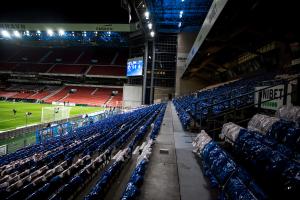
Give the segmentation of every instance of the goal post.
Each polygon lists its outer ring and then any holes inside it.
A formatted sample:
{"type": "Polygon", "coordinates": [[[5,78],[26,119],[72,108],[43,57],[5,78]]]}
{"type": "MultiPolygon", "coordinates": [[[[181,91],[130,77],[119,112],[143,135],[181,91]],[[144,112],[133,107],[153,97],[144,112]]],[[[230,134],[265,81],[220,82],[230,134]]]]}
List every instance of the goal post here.
{"type": "Polygon", "coordinates": [[[48,122],[60,120],[64,119],[69,118],[70,111],[70,107],[58,106],[54,106],[56,107],[44,107],[42,108],[41,121],[42,123],[46,123],[48,122]]]}

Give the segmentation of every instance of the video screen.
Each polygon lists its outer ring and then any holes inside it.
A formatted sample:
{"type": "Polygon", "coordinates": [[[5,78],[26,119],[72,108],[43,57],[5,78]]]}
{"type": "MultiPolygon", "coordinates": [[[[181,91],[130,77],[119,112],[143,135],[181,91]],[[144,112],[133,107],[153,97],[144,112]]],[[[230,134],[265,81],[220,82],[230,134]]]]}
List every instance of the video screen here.
{"type": "Polygon", "coordinates": [[[143,57],[138,57],[136,58],[128,59],[127,66],[127,76],[142,76],[143,74],[143,57]]]}

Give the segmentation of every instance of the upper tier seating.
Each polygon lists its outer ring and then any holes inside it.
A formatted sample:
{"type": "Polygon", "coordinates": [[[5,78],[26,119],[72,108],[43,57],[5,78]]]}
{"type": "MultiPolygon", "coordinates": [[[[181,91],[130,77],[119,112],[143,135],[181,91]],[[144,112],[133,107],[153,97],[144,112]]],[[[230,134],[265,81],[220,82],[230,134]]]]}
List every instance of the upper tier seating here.
{"type": "Polygon", "coordinates": [[[114,58],[116,54],[116,50],[108,49],[87,49],[78,61],[77,63],[80,64],[85,64],[89,63],[93,64],[110,65],[114,58]]]}
{"type": "Polygon", "coordinates": [[[2,61],[6,62],[19,51],[19,47],[14,46],[10,45],[2,44],[1,42],[0,47],[1,48],[0,55],[0,59],[1,63],[2,61]]]}
{"type": "Polygon", "coordinates": [[[13,71],[17,63],[11,63],[1,62],[0,65],[0,71],[13,71]]]}
{"type": "Polygon", "coordinates": [[[79,56],[80,56],[81,52],[81,50],[73,49],[69,48],[65,49],[61,48],[63,49],[54,49],[50,50],[53,52],[42,62],[45,63],[74,63],[79,56]]]}
{"type": "Polygon", "coordinates": [[[68,65],[60,64],[56,64],[49,72],[49,73],[66,74],[82,74],[87,70],[88,66],[89,65],[68,65]]]}
{"type": "Polygon", "coordinates": [[[17,64],[16,64],[13,70],[13,71],[18,72],[28,72],[45,73],[49,68],[50,70],[50,67],[54,64],[45,64],[29,63],[19,63],[17,64]]]}
{"type": "Polygon", "coordinates": [[[19,50],[17,54],[12,57],[11,57],[9,61],[14,62],[39,62],[42,57],[50,50],[46,48],[30,48],[26,47],[28,48],[23,48],[20,50],[19,50]]]}
{"type": "Polygon", "coordinates": [[[87,75],[96,75],[119,76],[126,76],[126,68],[118,66],[94,66],[96,65],[92,66],[87,75]]]}

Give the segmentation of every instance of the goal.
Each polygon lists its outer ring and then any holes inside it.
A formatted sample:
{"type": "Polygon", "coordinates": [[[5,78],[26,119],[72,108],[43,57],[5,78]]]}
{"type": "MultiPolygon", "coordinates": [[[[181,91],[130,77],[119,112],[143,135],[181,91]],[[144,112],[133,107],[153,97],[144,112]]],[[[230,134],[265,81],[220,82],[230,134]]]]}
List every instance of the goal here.
{"type": "Polygon", "coordinates": [[[55,107],[44,107],[42,108],[41,121],[43,123],[48,122],[55,121],[63,119],[69,118],[70,108],[70,107],[57,106],[55,107]]]}

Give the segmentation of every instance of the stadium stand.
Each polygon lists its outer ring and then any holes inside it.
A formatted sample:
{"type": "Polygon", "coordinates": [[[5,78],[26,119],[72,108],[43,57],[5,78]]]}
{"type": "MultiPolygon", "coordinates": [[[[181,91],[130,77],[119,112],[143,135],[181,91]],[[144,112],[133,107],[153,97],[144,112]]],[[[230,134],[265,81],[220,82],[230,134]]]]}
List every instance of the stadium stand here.
{"type": "Polygon", "coordinates": [[[53,49],[51,50],[52,52],[48,57],[43,60],[43,63],[66,63],[66,64],[70,63],[74,63],[79,56],[80,56],[81,52],[81,50],[80,49],[66,48],[60,48],[58,49],[53,49]]]}
{"type": "Polygon", "coordinates": [[[103,66],[93,65],[89,71],[88,70],[87,76],[91,75],[106,76],[125,76],[126,74],[126,69],[125,67],[115,66],[103,66]]]}
{"type": "MultiPolygon", "coordinates": [[[[220,136],[219,140],[225,140],[225,144],[218,145],[214,140],[216,137],[211,138],[205,131],[201,131],[193,143],[195,150],[201,160],[204,174],[209,178],[212,187],[221,188],[221,195],[229,199],[243,199],[247,198],[254,199],[273,199],[292,198],[299,195],[299,187],[300,183],[297,177],[300,172],[299,158],[300,134],[299,123],[300,111],[299,107],[284,106],[279,109],[274,117],[262,114],[255,114],[250,120],[246,129],[231,122],[224,124],[220,136]]],[[[194,94],[180,97],[173,99],[177,114],[185,130],[189,130],[192,125],[192,120],[198,122],[202,120],[202,128],[205,127],[205,120],[211,116],[219,116],[221,112],[250,105],[254,105],[254,86],[271,86],[286,83],[286,80],[293,80],[298,75],[283,75],[273,74],[268,76],[268,79],[257,76],[251,78],[243,79],[195,92],[194,94]]],[[[210,127],[206,127],[209,131],[210,127]]],[[[245,122],[245,115],[243,119],[245,122]]]]}
{"type": "MultiPolygon", "coordinates": [[[[110,65],[114,58],[116,54],[116,52],[115,50],[105,49],[87,49],[78,61],[77,63],[80,64],[85,64],[89,63],[93,64],[110,65]]],[[[127,63],[125,62],[126,63],[121,63],[123,64],[127,63]]]]}
{"type": "Polygon", "coordinates": [[[13,71],[16,65],[16,63],[11,63],[1,62],[0,65],[0,71],[13,71]]]}
{"type": "Polygon", "coordinates": [[[48,64],[32,63],[16,63],[14,68],[13,71],[15,72],[19,72],[36,73],[44,73],[48,71],[48,69],[54,64],[48,64]]]}
{"type": "MultiPolygon", "coordinates": [[[[112,96],[112,92],[116,90],[120,91],[120,90],[112,88],[101,88],[89,87],[71,86],[67,86],[59,92],[52,96],[46,99],[44,99],[46,103],[51,103],[52,101],[63,102],[69,102],[79,104],[96,105],[101,106],[99,105],[104,105],[111,97],[112,96]],[[71,90],[76,90],[72,93],[71,90]]],[[[116,105],[120,105],[122,100],[121,97],[121,91],[119,95],[116,99],[115,98],[110,106],[116,105]]]]}
{"type": "Polygon", "coordinates": [[[11,62],[37,62],[50,50],[47,48],[23,48],[18,51],[19,52],[8,60],[11,62]]]}
{"type": "Polygon", "coordinates": [[[86,71],[88,67],[88,65],[67,65],[61,64],[57,64],[52,68],[51,69],[48,73],[59,74],[84,74],[85,70],[86,71]]]}
{"type": "Polygon", "coordinates": [[[113,149],[119,149],[129,141],[131,135],[136,132],[136,128],[141,127],[128,146],[129,146],[125,152],[129,153],[143,138],[151,123],[155,119],[159,112],[163,111],[163,105],[155,105],[136,110],[131,112],[113,116],[92,124],[82,127],[67,135],[56,138],[51,138],[43,144],[37,144],[18,150],[17,152],[0,158],[0,162],[1,174],[0,179],[1,197],[7,199],[35,199],[48,198],[52,199],[69,198],[78,193],[88,180],[91,180],[96,173],[106,165],[110,165],[101,177],[105,176],[105,179],[100,178],[95,187],[87,198],[89,199],[96,196],[101,197],[103,194],[102,190],[107,188],[110,179],[116,176],[115,173],[121,170],[122,164],[129,154],[123,154],[118,160],[111,164],[109,162],[111,155],[113,149]],[[145,121],[140,120],[145,118],[145,121]]]}

